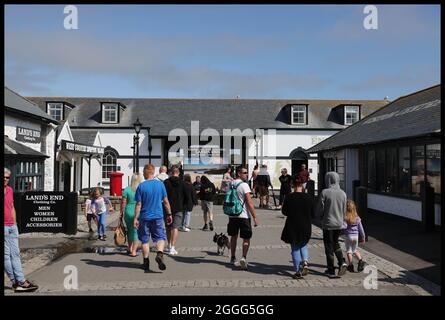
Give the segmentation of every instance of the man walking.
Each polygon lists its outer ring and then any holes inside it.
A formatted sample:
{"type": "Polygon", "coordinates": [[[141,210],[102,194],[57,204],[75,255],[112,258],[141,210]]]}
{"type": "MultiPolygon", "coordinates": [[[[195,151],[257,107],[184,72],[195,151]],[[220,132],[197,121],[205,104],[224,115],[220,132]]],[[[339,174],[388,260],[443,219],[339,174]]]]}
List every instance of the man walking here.
{"type": "Polygon", "coordinates": [[[165,186],[169,202],[171,205],[171,209],[173,221],[170,227],[170,233],[167,229],[168,246],[167,250],[169,250],[169,255],[175,255],[178,253],[175,248],[179,233],[179,229],[182,225],[184,209],[189,201],[190,196],[185,185],[183,180],[180,177],[180,170],[178,166],[173,166],[171,170],[171,177],[163,182],[165,186]]]}
{"type": "Polygon", "coordinates": [[[339,176],[336,172],[327,172],[325,176],[325,183],[327,188],[322,191],[319,198],[318,211],[318,215],[322,217],[323,240],[325,248],[325,252],[327,261],[327,270],[324,272],[330,277],[335,276],[334,257],[334,253],[337,259],[339,268],[338,272],[338,276],[344,275],[347,269],[347,266],[338,240],[341,233],[346,210],[347,197],[344,191],[340,189],[339,182],[340,181],[339,176]]]}
{"type": "Polygon", "coordinates": [[[165,270],[166,268],[163,257],[163,252],[165,240],[167,239],[166,234],[163,209],[163,204],[167,217],[167,224],[171,224],[172,220],[170,206],[164,184],[154,177],[155,168],[151,163],[144,166],[143,174],[146,180],[139,185],[136,191],[135,196],[136,203],[134,221],[134,226],[138,231],[138,237],[142,244],[144,271],[149,272],[149,240],[150,236],[156,244],[157,253],[155,260],[158,264],[159,270],[165,270]]]}
{"type": "Polygon", "coordinates": [[[164,165],[162,165],[159,169],[159,173],[156,177],[159,181],[163,182],[170,177],[168,175],[167,172],[168,170],[166,166],[164,165]]]}
{"type": "Polygon", "coordinates": [[[255,228],[258,224],[251,194],[251,190],[247,182],[248,178],[248,170],[242,166],[239,166],[236,171],[237,179],[231,183],[237,186],[237,195],[243,206],[243,212],[238,216],[230,216],[227,228],[228,235],[231,236],[230,245],[231,243],[231,263],[242,268],[242,269],[247,270],[248,266],[247,259],[247,255],[250,245],[250,240],[252,236],[251,217],[253,218],[255,228]],[[242,257],[239,262],[236,262],[236,250],[238,235],[243,239],[242,253],[242,257]]]}
{"type": "Polygon", "coordinates": [[[256,179],[256,184],[257,184],[260,197],[260,208],[272,209],[269,205],[269,186],[273,187],[270,178],[270,176],[267,170],[267,166],[266,165],[262,165],[260,170],[256,179]]]}
{"type": "Polygon", "coordinates": [[[16,222],[16,213],[13,201],[13,189],[8,185],[11,175],[11,171],[4,167],[4,265],[5,271],[11,282],[12,288],[15,292],[29,292],[37,290],[38,286],[25,279],[22,269],[18,239],[18,230],[16,222]]]}

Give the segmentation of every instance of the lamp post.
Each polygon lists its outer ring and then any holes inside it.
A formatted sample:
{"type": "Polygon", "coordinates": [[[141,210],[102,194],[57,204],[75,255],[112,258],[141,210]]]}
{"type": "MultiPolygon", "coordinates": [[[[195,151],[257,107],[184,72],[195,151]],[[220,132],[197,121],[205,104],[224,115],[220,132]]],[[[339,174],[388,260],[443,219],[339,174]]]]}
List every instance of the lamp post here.
{"type": "Polygon", "coordinates": [[[142,126],[142,122],[141,124],[139,120],[138,117],[136,121],[133,125],[135,130],[136,135],[134,137],[135,156],[135,172],[139,172],[139,134],[141,130],[142,126]]]}
{"type": "Polygon", "coordinates": [[[255,158],[256,162],[256,165],[258,165],[258,146],[260,138],[260,137],[256,135],[256,134],[255,132],[254,138],[256,145],[256,154],[255,158]]]}
{"type": "Polygon", "coordinates": [[[151,157],[152,149],[151,132],[151,128],[149,127],[147,127],[148,135],[148,143],[149,159],[149,163],[151,163],[151,157]]]}

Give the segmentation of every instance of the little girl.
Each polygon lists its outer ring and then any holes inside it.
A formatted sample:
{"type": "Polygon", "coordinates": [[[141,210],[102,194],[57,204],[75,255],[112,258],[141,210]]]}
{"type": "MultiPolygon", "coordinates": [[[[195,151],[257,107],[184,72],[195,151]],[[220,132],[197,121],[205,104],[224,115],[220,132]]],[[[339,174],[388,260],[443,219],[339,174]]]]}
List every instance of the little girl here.
{"type": "Polygon", "coordinates": [[[96,215],[98,236],[98,240],[106,241],[105,228],[106,223],[106,219],[107,205],[110,212],[113,211],[113,208],[110,201],[107,197],[103,197],[100,189],[96,188],[94,191],[94,197],[92,201],[91,205],[93,209],[93,213],[96,215]]]}
{"type": "Polygon", "coordinates": [[[343,226],[343,232],[345,236],[345,243],[347,254],[348,264],[347,271],[354,272],[353,260],[352,255],[354,254],[359,260],[357,270],[358,272],[362,272],[364,268],[365,263],[362,259],[361,255],[357,249],[359,241],[359,234],[360,236],[360,242],[364,242],[365,236],[364,228],[363,228],[360,217],[358,216],[355,203],[351,200],[347,200],[347,209],[343,226]]]}

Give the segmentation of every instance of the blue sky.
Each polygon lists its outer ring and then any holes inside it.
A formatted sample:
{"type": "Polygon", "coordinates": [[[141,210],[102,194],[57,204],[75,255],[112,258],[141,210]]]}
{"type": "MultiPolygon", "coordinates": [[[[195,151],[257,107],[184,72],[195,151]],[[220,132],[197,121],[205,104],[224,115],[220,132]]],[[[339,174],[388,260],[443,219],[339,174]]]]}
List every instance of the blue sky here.
{"type": "Polygon", "coordinates": [[[386,95],[392,100],[402,95],[440,83],[440,5],[378,5],[378,30],[367,30],[363,27],[364,5],[130,5],[78,5],[78,30],[64,30],[63,23],[65,16],[62,5],[10,5],[5,7],[5,84],[24,96],[56,96],[174,98],[232,98],[238,95],[242,98],[275,99],[383,99],[386,95]]]}

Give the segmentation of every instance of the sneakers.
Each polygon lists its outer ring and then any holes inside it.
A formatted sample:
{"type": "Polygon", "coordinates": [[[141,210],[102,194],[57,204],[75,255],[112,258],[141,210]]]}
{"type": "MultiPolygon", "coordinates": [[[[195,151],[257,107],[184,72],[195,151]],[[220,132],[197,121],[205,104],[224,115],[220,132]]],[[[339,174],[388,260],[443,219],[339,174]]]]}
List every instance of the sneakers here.
{"type": "Polygon", "coordinates": [[[235,265],[236,261],[236,257],[232,256],[234,257],[231,257],[230,263],[234,265],[235,265]]]}
{"type": "Polygon", "coordinates": [[[171,247],[171,245],[169,244],[164,248],[164,252],[166,253],[170,253],[171,247]]]}
{"type": "Polygon", "coordinates": [[[339,267],[338,274],[336,275],[341,276],[343,276],[346,272],[347,268],[347,264],[345,263],[344,263],[339,267]]]}
{"type": "Polygon", "coordinates": [[[325,274],[330,278],[334,278],[336,277],[335,273],[335,269],[327,269],[324,271],[324,275],[325,274]]]}
{"type": "Polygon", "coordinates": [[[209,223],[210,231],[213,231],[214,230],[213,223],[211,220],[209,223]]]}
{"type": "Polygon", "coordinates": [[[155,260],[158,264],[159,269],[162,270],[166,270],[166,266],[163,259],[163,255],[162,252],[158,252],[157,256],[156,256],[155,260]]]}
{"type": "Polygon", "coordinates": [[[302,279],[303,277],[303,276],[302,272],[299,271],[295,273],[292,277],[294,279],[302,279]]]}
{"type": "Polygon", "coordinates": [[[150,270],[149,267],[149,258],[147,257],[148,258],[143,258],[143,267],[145,272],[148,272],[150,270]]]}
{"type": "Polygon", "coordinates": [[[365,262],[363,260],[359,260],[357,270],[358,272],[362,272],[364,270],[365,262]]]}
{"type": "Polygon", "coordinates": [[[171,248],[169,252],[170,255],[176,255],[179,253],[174,249],[176,248],[172,247],[171,248]]]}
{"type": "Polygon", "coordinates": [[[27,280],[24,281],[20,283],[18,282],[14,283],[12,287],[15,292],[32,292],[38,289],[38,286],[34,284],[27,280]]]}
{"type": "Polygon", "coordinates": [[[186,227],[182,230],[185,232],[189,232],[192,230],[190,228],[186,227]]]}
{"type": "Polygon", "coordinates": [[[309,271],[308,266],[308,262],[306,261],[304,261],[302,265],[302,269],[301,274],[302,276],[306,276],[307,275],[309,271]]]}
{"type": "Polygon", "coordinates": [[[347,270],[352,273],[354,272],[354,266],[355,265],[351,264],[349,266],[348,264],[347,270]]]}
{"type": "Polygon", "coordinates": [[[242,258],[241,258],[239,262],[240,266],[241,269],[246,270],[248,269],[248,265],[245,257],[244,257],[242,258]]]}
{"type": "Polygon", "coordinates": [[[203,231],[207,231],[208,230],[208,226],[206,223],[202,229],[203,231]]]}

